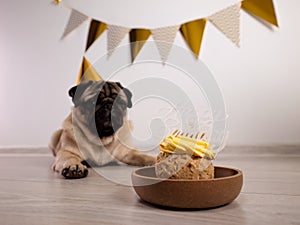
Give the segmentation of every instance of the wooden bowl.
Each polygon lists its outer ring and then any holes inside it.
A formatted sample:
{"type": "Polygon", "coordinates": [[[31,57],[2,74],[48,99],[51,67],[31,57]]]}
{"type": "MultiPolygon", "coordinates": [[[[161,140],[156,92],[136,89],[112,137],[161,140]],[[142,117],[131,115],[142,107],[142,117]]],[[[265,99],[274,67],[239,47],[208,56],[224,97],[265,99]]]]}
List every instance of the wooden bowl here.
{"type": "Polygon", "coordinates": [[[144,167],[133,172],[131,176],[134,189],[138,196],[145,201],[159,206],[186,209],[200,209],[216,207],[228,204],[234,200],[239,194],[241,190],[243,182],[243,178],[242,171],[237,169],[215,166],[215,179],[201,180],[197,181],[182,179],[177,180],[173,179],[165,179],[157,178],[155,174],[155,167],[144,167]]]}

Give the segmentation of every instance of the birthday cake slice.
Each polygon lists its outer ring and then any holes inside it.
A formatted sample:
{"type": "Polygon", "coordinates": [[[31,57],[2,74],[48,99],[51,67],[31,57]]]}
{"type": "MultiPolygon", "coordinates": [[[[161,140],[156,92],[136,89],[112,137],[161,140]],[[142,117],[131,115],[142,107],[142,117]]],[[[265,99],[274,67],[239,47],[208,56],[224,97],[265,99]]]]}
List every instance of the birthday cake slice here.
{"type": "Polygon", "coordinates": [[[160,178],[179,179],[199,180],[202,179],[210,179],[214,178],[214,167],[211,161],[215,156],[214,152],[210,150],[209,142],[203,140],[203,134],[198,140],[198,135],[192,139],[193,135],[183,134],[178,131],[174,131],[172,135],[166,137],[162,143],[160,143],[160,152],[157,157],[157,162],[155,168],[156,176],[160,178]]]}

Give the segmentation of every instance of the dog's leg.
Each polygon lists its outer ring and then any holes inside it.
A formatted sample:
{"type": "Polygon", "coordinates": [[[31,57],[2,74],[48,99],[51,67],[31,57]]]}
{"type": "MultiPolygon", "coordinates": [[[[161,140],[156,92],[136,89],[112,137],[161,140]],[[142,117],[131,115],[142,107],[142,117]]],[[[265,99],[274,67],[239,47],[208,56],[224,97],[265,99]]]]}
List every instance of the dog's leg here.
{"type": "Polygon", "coordinates": [[[150,166],[155,164],[156,162],[156,158],[152,156],[148,155],[147,155],[136,150],[128,149],[128,152],[125,154],[124,154],[122,158],[118,159],[120,161],[127,164],[135,166],[150,166]]]}
{"type": "Polygon", "coordinates": [[[55,163],[54,163],[52,168],[66,178],[73,179],[82,178],[87,176],[88,174],[88,170],[86,166],[81,163],[83,160],[77,155],[72,152],[66,150],[64,151],[62,150],[57,153],[55,160],[55,163]]]}
{"type": "Polygon", "coordinates": [[[156,158],[152,156],[148,155],[145,154],[137,150],[131,149],[119,143],[111,152],[112,155],[116,160],[129,165],[138,166],[147,166],[154,165],[156,162],[156,158]]]}
{"type": "Polygon", "coordinates": [[[154,165],[156,162],[156,157],[151,156],[129,147],[130,146],[132,146],[131,133],[131,132],[133,128],[132,122],[128,120],[124,123],[122,128],[118,131],[118,133],[116,136],[119,140],[116,145],[111,148],[113,149],[108,149],[109,152],[116,160],[129,165],[138,166],[147,166],[154,165]]]}

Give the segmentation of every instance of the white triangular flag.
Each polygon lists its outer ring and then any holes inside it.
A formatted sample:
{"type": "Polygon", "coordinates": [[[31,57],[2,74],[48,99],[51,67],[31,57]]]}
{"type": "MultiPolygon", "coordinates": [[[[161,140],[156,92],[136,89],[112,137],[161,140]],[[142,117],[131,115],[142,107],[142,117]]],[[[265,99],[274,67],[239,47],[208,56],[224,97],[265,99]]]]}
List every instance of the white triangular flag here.
{"type": "Polygon", "coordinates": [[[214,14],[208,18],[210,22],[211,22],[222,32],[234,43],[239,47],[240,41],[240,15],[241,3],[238,3],[221,11],[214,14]]]}
{"type": "Polygon", "coordinates": [[[62,37],[63,38],[65,37],[79,26],[85,21],[89,18],[89,17],[73,9],[72,10],[69,19],[69,20],[66,26],[63,34],[62,37]]]}
{"type": "Polygon", "coordinates": [[[118,26],[112,25],[108,25],[107,40],[108,43],[107,44],[108,57],[110,57],[112,54],[114,50],[121,42],[125,36],[130,30],[130,28],[118,26]]]}
{"type": "Polygon", "coordinates": [[[175,38],[178,31],[180,27],[180,25],[176,25],[178,26],[173,26],[160,28],[154,29],[151,30],[153,37],[157,45],[163,63],[166,62],[167,59],[173,44],[175,38]]]}

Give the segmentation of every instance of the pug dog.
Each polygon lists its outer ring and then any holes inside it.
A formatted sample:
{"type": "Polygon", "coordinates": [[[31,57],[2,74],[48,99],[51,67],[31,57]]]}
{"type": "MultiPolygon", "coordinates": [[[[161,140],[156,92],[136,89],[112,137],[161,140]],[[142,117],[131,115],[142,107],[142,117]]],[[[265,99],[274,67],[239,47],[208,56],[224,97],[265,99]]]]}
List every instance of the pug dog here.
{"type": "Polygon", "coordinates": [[[132,93],[118,82],[92,81],[83,81],[78,85],[73,87],[69,90],[69,94],[74,104],[71,114],[65,119],[60,130],[56,131],[52,136],[49,147],[55,157],[55,161],[52,168],[66,178],[82,178],[88,175],[87,165],[102,166],[112,162],[123,163],[135,166],[147,166],[155,164],[155,157],[143,153],[132,148],[130,134],[132,127],[131,122],[127,118],[127,108],[132,108],[132,93]]]}

